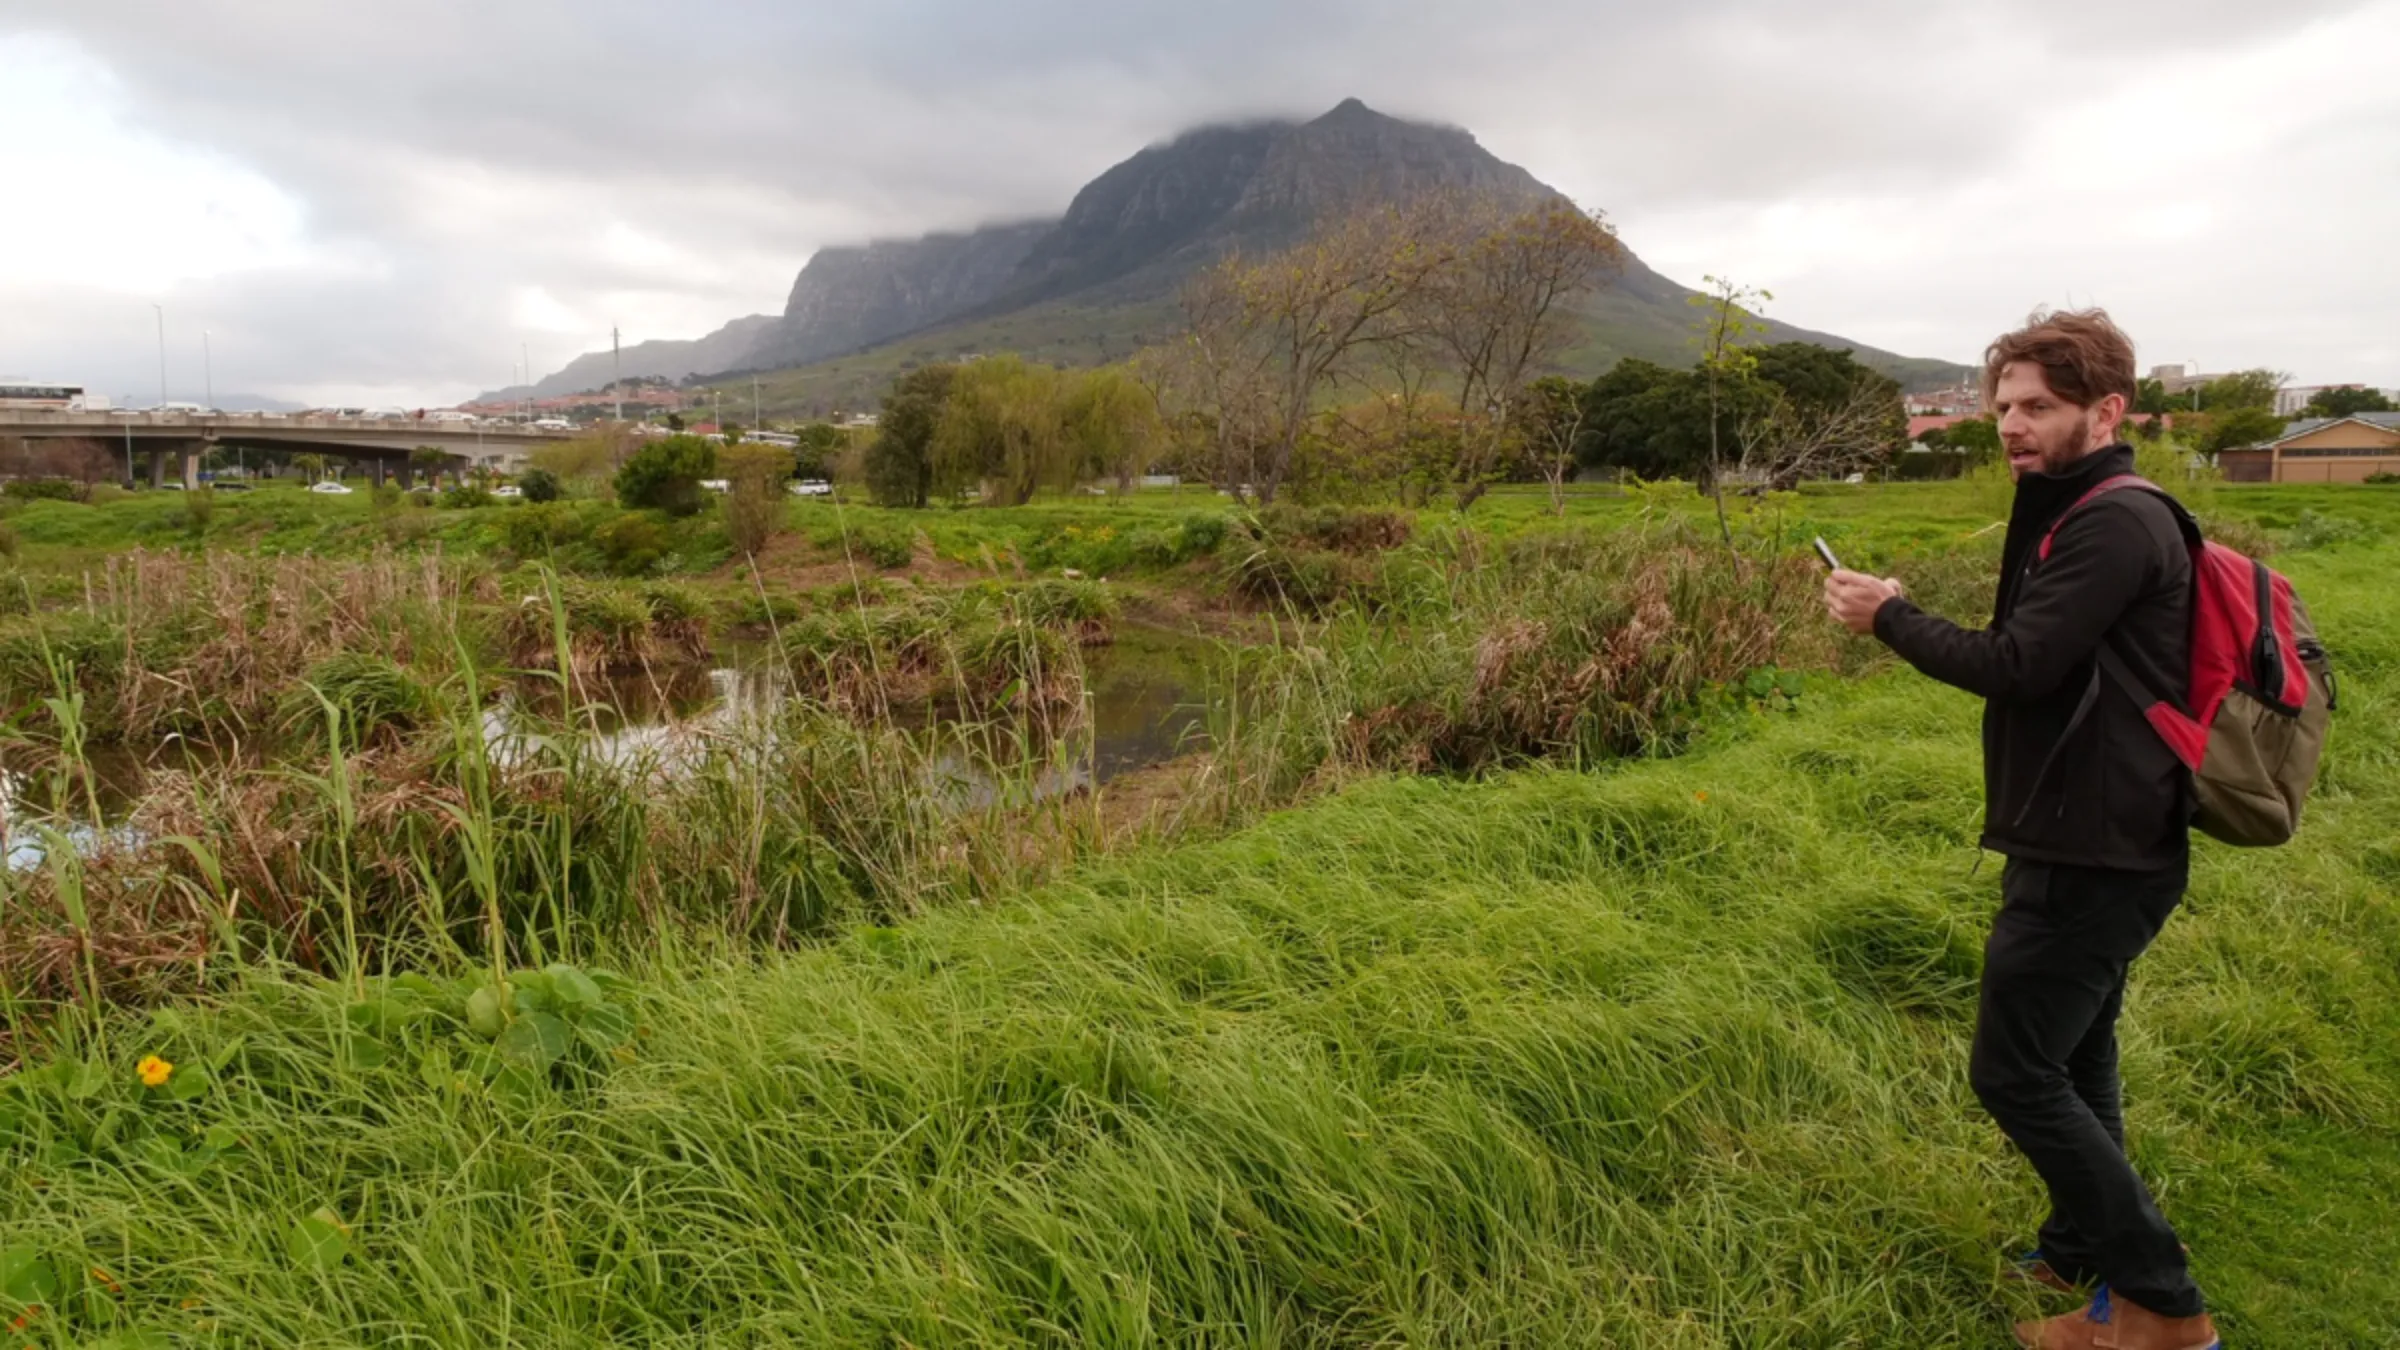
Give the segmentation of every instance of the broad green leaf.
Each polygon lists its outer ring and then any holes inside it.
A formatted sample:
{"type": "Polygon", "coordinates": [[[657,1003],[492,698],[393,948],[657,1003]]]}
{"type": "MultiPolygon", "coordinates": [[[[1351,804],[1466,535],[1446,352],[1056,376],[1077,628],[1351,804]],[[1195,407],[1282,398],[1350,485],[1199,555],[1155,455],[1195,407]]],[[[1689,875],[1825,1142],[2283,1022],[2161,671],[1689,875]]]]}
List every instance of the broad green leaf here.
{"type": "Polygon", "coordinates": [[[443,997],[443,988],[427,977],[417,972],[407,972],[394,977],[392,983],[394,988],[437,1001],[443,997]]]}
{"type": "Polygon", "coordinates": [[[237,1035],[221,1047],[205,1056],[205,1062],[212,1071],[221,1072],[230,1064],[243,1048],[245,1037],[237,1035]]]}
{"type": "Polygon", "coordinates": [[[178,1067],[166,1085],[165,1094],[170,1101],[192,1101],[206,1096],[213,1086],[213,1077],[205,1064],[191,1063],[178,1067]]]}
{"type": "Polygon", "coordinates": [[[466,1000],[466,1017],[469,1028],[476,1034],[488,1040],[500,1035],[507,1021],[499,991],[490,985],[476,989],[466,1000]]]}
{"type": "Polygon", "coordinates": [[[382,1043],[367,1035],[353,1035],[345,1041],[342,1051],[342,1059],[345,1067],[358,1071],[369,1071],[383,1066],[389,1060],[389,1052],[382,1043]]]}
{"type": "Polygon", "coordinates": [[[537,1073],[545,1071],[568,1049],[571,1039],[570,1029],[564,1021],[549,1013],[530,1012],[511,1023],[501,1034],[494,1047],[511,1065],[537,1073]]]}
{"type": "Polygon", "coordinates": [[[348,1228],[330,1208],[321,1208],[295,1222],[286,1235],[286,1253],[296,1265],[317,1270],[329,1270],[338,1265],[351,1248],[348,1228]]]}
{"type": "Polygon", "coordinates": [[[446,1047],[436,1045],[425,1052],[420,1058],[418,1069],[418,1077],[425,1086],[438,1091],[449,1088],[456,1082],[457,1072],[446,1047]]]}
{"type": "Polygon", "coordinates": [[[601,1004],[585,1008],[575,1022],[577,1036],[587,1045],[599,1051],[609,1051],[627,1042],[632,1036],[633,1019],[629,1010],[613,1005],[601,1004]]]}
{"type": "Polygon", "coordinates": [[[240,1146],[241,1140],[238,1132],[228,1125],[214,1124],[207,1127],[202,1133],[201,1140],[204,1147],[221,1153],[232,1151],[240,1146]]]}
{"type": "Polygon", "coordinates": [[[67,1083],[67,1095],[74,1100],[87,1100],[101,1092],[107,1085],[109,1074],[107,1066],[97,1061],[78,1063],[67,1083]]]}
{"type": "Polygon", "coordinates": [[[509,980],[512,1010],[519,1013],[552,1010],[557,1002],[550,977],[543,972],[527,970],[513,973],[509,980]]]}
{"type": "Polygon", "coordinates": [[[38,1304],[49,1305],[55,1301],[59,1287],[56,1275],[49,1261],[41,1257],[34,1247],[23,1245],[11,1245],[0,1249],[0,1301],[22,1305],[38,1304]]]}
{"type": "Polygon", "coordinates": [[[510,1061],[491,1078],[489,1086],[496,1097],[522,1104],[530,1104],[552,1094],[547,1074],[510,1061]]]}
{"type": "Polygon", "coordinates": [[[561,963],[545,968],[555,997],[562,1007],[570,1008],[599,1004],[603,998],[602,991],[592,978],[573,966],[561,963]]]}

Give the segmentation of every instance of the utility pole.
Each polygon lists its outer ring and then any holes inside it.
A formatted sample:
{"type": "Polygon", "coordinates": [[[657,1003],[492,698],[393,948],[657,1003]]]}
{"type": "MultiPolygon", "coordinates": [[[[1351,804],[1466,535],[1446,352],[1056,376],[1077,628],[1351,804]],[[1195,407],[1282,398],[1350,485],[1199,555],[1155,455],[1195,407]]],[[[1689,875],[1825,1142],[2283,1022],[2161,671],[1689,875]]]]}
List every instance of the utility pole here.
{"type": "Polygon", "coordinates": [[[210,331],[204,328],[203,333],[204,359],[204,404],[207,410],[212,412],[216,409],[213,397],[213,361],[211,350],[210,331]]]}
{"type": "Polygon", "coordinates": [[[163,305],[154,303],[153,307],[157,317],[158,347],[160,386],[159,404],[162,410],[168,400],[167,389],[166,362],[163,320],[163,305]]]}
{"type": "Polygon", "coordinates": [[[534,396],[528,345],[521,342],[521,355],[523,362],[526,394],[525,399],[525,419],[528,423],[532,420],[534,396]]]}
{"type": "Polygon", "coordinates": [[[623,422],[622,409],[621,338],[619,329],[612,325],[612,389],[615,395],[614,420],[619,423],[623,422]]]}
{"type": "Polygon", "coordinates": [[[759,378],[755,373],[752,378],[754,410],[752,429],[754,432],[762,429],[763,425],[760,411],[759,378]]]}

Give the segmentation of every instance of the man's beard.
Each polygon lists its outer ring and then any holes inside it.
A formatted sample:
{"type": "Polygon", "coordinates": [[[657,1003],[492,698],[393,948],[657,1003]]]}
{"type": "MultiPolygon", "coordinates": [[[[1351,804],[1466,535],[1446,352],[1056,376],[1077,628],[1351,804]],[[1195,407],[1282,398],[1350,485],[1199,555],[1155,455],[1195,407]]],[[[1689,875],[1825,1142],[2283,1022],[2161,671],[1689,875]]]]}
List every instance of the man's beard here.
{"type": "Polygon", "coordinates": [[[2079,417],[2070,434],[2057,443],[2042,446],[2040,456],[2041,472],[2051,475],[2061,474],[2084,457],[2090,444],[2093,422],[2091,416],[2087,413],[2079,417]]]}
{"type": "Polygon", "coordinates": [[[2087,412],[2056,441],[2036,445],[2037,465],[2032,471],[2045,475],[2057,475],[2070,468],[2083,458],[2090,443],[2093,421],[2087,412]]]}

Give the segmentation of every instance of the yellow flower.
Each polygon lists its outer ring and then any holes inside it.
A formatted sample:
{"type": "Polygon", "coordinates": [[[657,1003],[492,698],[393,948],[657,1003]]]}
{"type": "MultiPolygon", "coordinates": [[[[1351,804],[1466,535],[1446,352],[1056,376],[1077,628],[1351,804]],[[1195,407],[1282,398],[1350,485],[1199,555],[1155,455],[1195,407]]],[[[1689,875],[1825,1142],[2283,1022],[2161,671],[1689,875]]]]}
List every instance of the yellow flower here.
{"type": "Polygon", "coordinates": [[[1703,790],[1694,792],[1695,801],[1699,803],[1706,803],[1708,799],[1708,793],[1703,790]]]}
{"type": "Polygon", "coordinates": [[[144,1085],[153,1088],[162,1086],[169,1080],[175,1065],[154,1054],[145,1056],[137,1065],[137,1072],[144,1085]]]}

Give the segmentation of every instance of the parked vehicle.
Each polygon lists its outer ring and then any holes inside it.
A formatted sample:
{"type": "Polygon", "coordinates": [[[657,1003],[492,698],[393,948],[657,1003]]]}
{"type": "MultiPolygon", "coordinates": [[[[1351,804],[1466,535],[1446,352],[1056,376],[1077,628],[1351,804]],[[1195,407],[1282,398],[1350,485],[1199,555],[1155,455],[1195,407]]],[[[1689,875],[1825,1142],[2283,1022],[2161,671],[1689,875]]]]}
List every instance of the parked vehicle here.
{"type": "Polygon", "coordinates": [[[833,490],[830,482],[823,480],[799,480],[791,483],[788,490],[793,496],[830,496],[833,490]]]}
{"type": "Polygon", "coordinates": [[[308,490],[313,493],[331,495],[351,495],[354,490],[340,483],[328,480],[312,484],[308,490]]]}
{"type": "Polygon", "coordinates": [[[513,484],[506,484],[493,489],[491,495],[496,498],[505,499],[512,499],[521,498],[523,494],[521,488],[513,484]]]}

